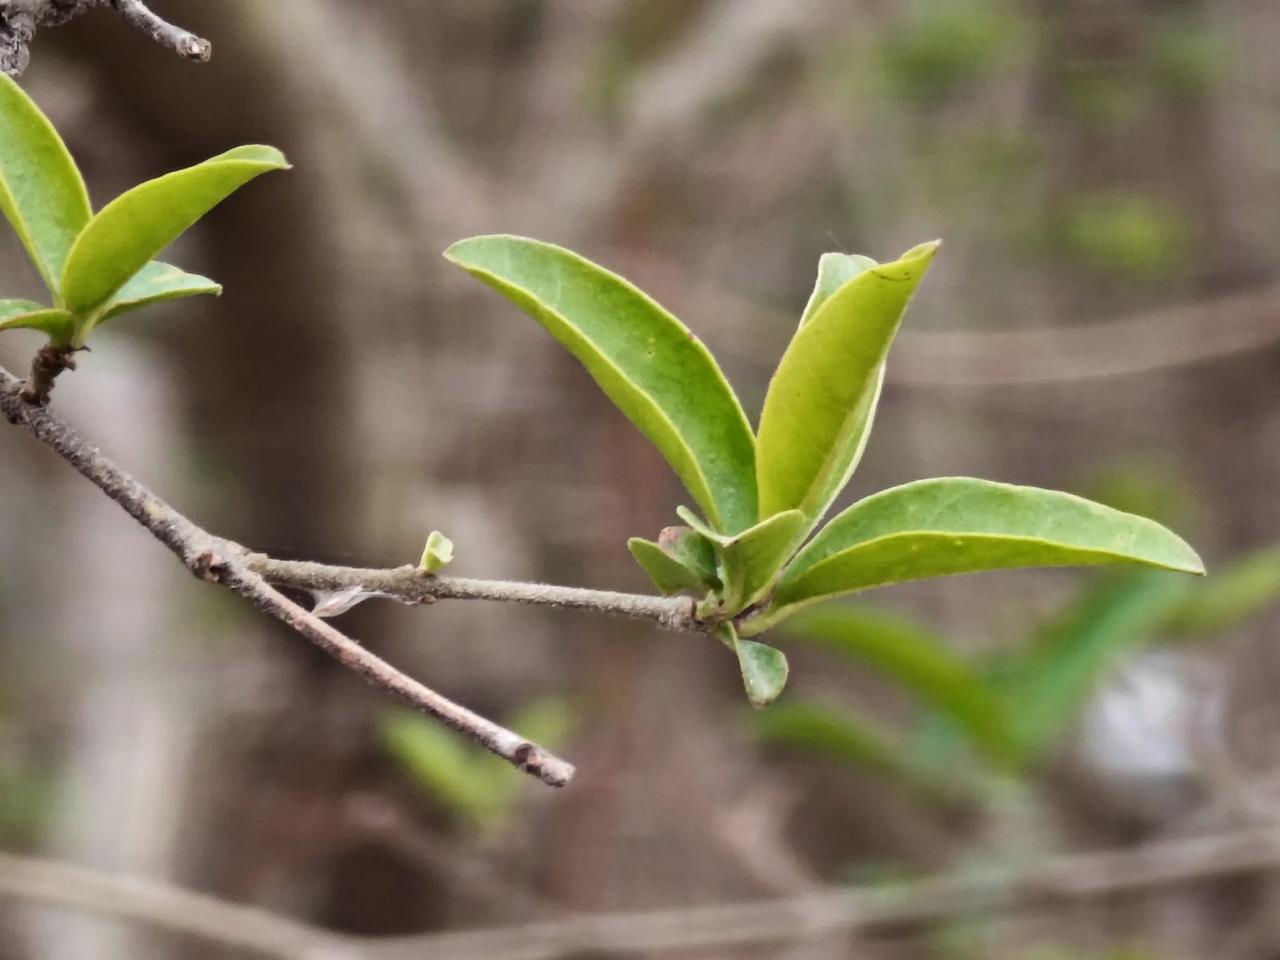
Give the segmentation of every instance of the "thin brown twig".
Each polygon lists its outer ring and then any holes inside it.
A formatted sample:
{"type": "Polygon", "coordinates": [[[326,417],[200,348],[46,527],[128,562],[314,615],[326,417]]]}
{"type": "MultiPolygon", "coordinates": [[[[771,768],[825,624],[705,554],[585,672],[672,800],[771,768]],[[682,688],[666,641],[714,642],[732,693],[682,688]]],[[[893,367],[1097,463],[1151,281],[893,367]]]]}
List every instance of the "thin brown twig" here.
{"type": "Polygon", "coordinates": [[[0,0],[0,72],[16,77],[23,73],[30,60],[29,47],[38,28],[58,26],[97,7],[108,5],[157,43],[187,59],[205,63],[211,58],[212,46],[209,41],[159,18],[142,0],[0,0]]]}
{"type": "Polygon", "coordinates": [[[411,705],[456,729],[510,763],[553,786],[564,786],[573,776],[573,766],[539,746],[453,702],[411,678],[280,593],[245,563],[246,550],[241,545],[210,534],[151,492],[88,443],[66,421],[48,409],[23,400],[24,384],[0,367],[0,412],[12,423],[48,446],[174,552],[199,579],[224,585],[305,637],[337,660],[372,683],[406,699],[411,705]]]}
{"type": "Polygon", "coordinates": [[[1012,912],[1038,906],[1135,892],[1184,883],[1272,871],[1280,867],[1280,832],[1261,829],[1246,830],[1154,843],[1144,847],[1060,856],[1017,870],[966,871],[895,885],[832,888],[789,897],[696,907],[572,916],[495,929],[371,939],[343,936],[257,909],[147,881],[51,861],[0,854],[0,895],[131,919],[282,960],[408,960],[427,956],[443,960],[552,960],[575,955],[633,955],[764,944],[841,931],[874,932],[926,924],[951,917],[994,911],[1012,912]]]}
{"type": "Polygon", "coordinates": [[[148,8],[141,0],[110,0],[113,7],[131,24],[149,36],[153,41],[185,58],[199,62],[208,62],[213,52],[210,41],[165,21],[148,8]]]}

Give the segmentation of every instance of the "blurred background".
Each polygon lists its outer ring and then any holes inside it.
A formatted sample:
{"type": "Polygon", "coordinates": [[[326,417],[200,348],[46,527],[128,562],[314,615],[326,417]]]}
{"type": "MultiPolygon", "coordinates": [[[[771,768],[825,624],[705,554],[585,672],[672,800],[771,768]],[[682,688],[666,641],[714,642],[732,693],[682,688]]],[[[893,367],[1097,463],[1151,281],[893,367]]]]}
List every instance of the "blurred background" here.
{"type": "MultiPolygon", "coordinates": [[[[828,249],[888,258],[935,236],[946,242],[892,355],[877,427],[848,499],[923,476],[968,475],[1068,489],[1171,523],[1202,552],[1214,576],[1196,583],[1145,574],[1068,571],[993,574],[883,590],[786,631],[793,683],[770,712],[747,709],[734,662],[715,643],[594,615],[452,601],[415,609],[370,601],[336,623],[442,693],[556,744],[580,769],[571,788],[553,792],[419,720],[232,596],[198,585],[164,549],[41,447],[13,432],[0,441],[0,849],[205,893],[371,941],[365,956],[463,956],[433,935],[575,916],[797,900],[846,883],[917,905],[898,921],[835,931],[803,921],[721,938],[678,912],[657,942],[622,931],[610,950],[488,948],[478,955],[1101,960],[1280,957],[1280,840],[1249,844],[1249,864],[1177,860],[1187,879],[1113,877],[1137,853],[1280,829],[1280,657],[1274,644],[1280,519],[1280,4],[1247,0],[919,0],[436,0],[431,3],[165,0],[156,11],[215,41],[213,64],[184,64],[105,11],[39,35],[24,84],[66,136],[99,205],[130,184],[250,141],[279,145],[296,165],[226,202],[166,258],[226,284],[222,299],[155,309],[112,330],[58,387],[55,405],[119,463],[209,529],[276,555],[382,567],[414,562],[433,527],[457,542],[453,573],[649,592],[624,543],[670,524],[683,495],[665,463],[539,326],[439,258],[455,238],[514,232],[568,245],[645,287],[709,343],[754,414],[828,249]],[[1101,896],[1049,896],[1016,909],[939,894],[922,881],[939,876],[967,891],[1086,851],[1119,851],[1082,869],[1101,896]],[[1020,750],[1012,762],[946,679],[957,664],[1001,697],[1020,750]]],[[[0,897],[0,959],[239,958],[257,953],[140,924],[0,897]]],[[[40,283],[8,231],[0,234],[0,290],[34,295],[40,283]]],[[[40,340],[17,332],[0,341],[0,364],[22,371],[40,340]]]]}

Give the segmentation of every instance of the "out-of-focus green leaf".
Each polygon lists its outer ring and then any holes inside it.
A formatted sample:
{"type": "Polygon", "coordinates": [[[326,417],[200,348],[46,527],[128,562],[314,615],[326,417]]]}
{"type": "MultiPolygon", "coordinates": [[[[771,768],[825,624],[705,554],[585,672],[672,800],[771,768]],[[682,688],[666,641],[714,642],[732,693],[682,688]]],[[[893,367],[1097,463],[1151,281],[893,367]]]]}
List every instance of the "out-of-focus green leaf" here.
{"type": "Polygon", "coordinates": [[[1259,612],[1280,596],[1280,547],[1273,547],[1253,553],[1187,591],[1186,597],[1174,610],[1166,626],[1173,633],[1180,636],[1210,636],[1229,629],[1259,612]]]}
{"type": "Polygon", "coordinates": [[[1109,667],[1152,642],[1157,628],[1185,595],[1188,584],[1180,578],[1156,571],[1131,571],[1119,576],[1104,578],[1040,631],[1024,654],[1010,658],[997,680],[1028,759],[1042,756],[1071,725],[1109,667]]]}
{"type": "Polygon", "coordinates": [[[926,272],[938,245],[935,241],[915,248],[895,262],[871,267],[853,277],[823,301],[796,333],[771,380],[761,417],[756,455],[760,516],[767,517],[793,508],[801,511],[812,528],[847,483],[864,448],[874,414],[883,364],[908,302],[926,272]]]}
{"type": "Polygon", "coordinates": [[[84,182],[64,143],[50,122],[13,79],[0,74],[0,209],[17,234],[52,294],[59,297],[59,281],[69,251],[78,234],[90,220],[91,210],[84,182]]]}
{"type": "Polygon", "coordinates": [[[804,612],[788,623],[787,636],[839,653],[893,680],[929,708],[950,718],[961,728],[989,760],[1007,767],[1018,761],[1018,742],[1000,696],[965,662],[951,653],[941,638],[912,622],[881,611],[843,605],[829,605],[804,612]]]}
{"type": "Polygon", "coordinates": [[[152,260],[130,279],[111,299],[98,325],[126,313],[159,303],[201,295],[221,295],[222,286],[205,277],[188,273],[175,266],[152,260]]]}
{"type": "MultiPolygon", "coordinates": [[[[379,734],[385,748],[421,789],[476,829],[493,830],[503,826],[529,780],[508,764],[464,740],[459,734],[407,710],[387,710],[379,724],[379,734]]],[[[508,718],[506,724],[528,738],[556,749],[572,731],[575,716],[563,698],[545,697],[526,704],[508,718]]]]}
{"type": "Polygon", "coordinates": [[[386,712],[379,724],[379,735],[386,749],[410,777],[425,791],[473,823],[481,824],[493,818],[496,798],[490,769],[478,765],[476,757],[462,740],[446,728],[409,711],[395,710],[386,712]]]}
{"type": "Polygon", "coordinates": [[[70,344],[74,329],[74,317],[65,310],[45,308],[37,304],[29,304],[37,309],[22,311],[17,311],[17,305],[26,305],[24,301],[0,301],[0,331],[12,329],[32,329],[40,331],[48,335],[52,341],[60,345],[70,344]]]}
{"type": "Polygon", "coordinates": [[[835,518],[796,556],[783,575],[769,608],[741,626],[744,635],[753,635],[809,604],[875,586],[969,572],[1007,568],[1106,564],[1127,562],[1191,573],[1203,573],[1203,562],[1186,542],[1152,520],[1114,510],[1069,494],[968,478],[936,478],[892,488],[862,500],[835,518]]]}
{"type": "Polygon", "coordinates": [[[677,507],[677,514],[717,548],[722,561],[724,584],[724,608],[727,615],[733,615],[753,602],[770,589],[783,565],[797,547],[803,533],[804,517],[799,511],[787,511],[773,516],[738,534],[731,536],[717,534],[685,507],[677,507]]]}
{"type": "Polygon", "coordinates": [[[189,168],[171,173],[142,184],[122,194],[92,218],[69,250],[61,282],[61,293],[68,309],[84,317],[100,309],[161,251],[230,194],[263,173],[287,168],[288,164],[279,150],[264,146],[244,146],[189,168]]]}
{"type": "Polygon", "coordinates": [[[818,274],[814,289],[802,315],[800,326],[804,326],[824,303],[843,285],[861,273],[877,265],[876,261],[869,257],[839,253],[826,253],[820,256],[818,274]]]}
{"type": "Polygon", "coordinates": [[[533,316],[582,363],[609,398],[658,448],[719,532],[735,533],[753,526],[757,520],[754,437],[739,401],[707,348],[678,320],[626,280],[563,248],[515,236],[491,236],[466,239],[450,247],[444,255],[533,316]]]}
{"type": "Polygon", "coordinates": [[[454,560],[454,544],[450,539],[438,530],[433,530],[429,535],[420,562],[420,568],[430,573],[435,573],[447,566],[454,560]]]}
{"type": "Polygon", "coordinates": [[[901,768],[901,749],[890,733],[868,716],[811,703],[785,703],[754,715],[752,726],[758,737],[765,742],[784,746],[804,752],[816,758],[850,764],[884,774],[899,772],[901,768]]]}

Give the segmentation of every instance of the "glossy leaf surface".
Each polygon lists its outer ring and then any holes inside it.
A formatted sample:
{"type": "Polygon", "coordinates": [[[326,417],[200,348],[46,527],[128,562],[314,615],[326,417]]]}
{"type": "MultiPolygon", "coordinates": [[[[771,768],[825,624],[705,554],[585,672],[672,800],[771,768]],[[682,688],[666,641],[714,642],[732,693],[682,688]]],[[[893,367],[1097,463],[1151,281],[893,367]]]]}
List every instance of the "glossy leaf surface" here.
{"type": "Polygon", "coordinates": [[[754,439],[741,405],[709,351],[686,327],[653,300],[624,279],[563,248],[514,236],[487,236],[461,241],[448,249],[446,257],[504,295],[535,318],[580,361],[610,399],[656,445],[719,532],[736,533],[756,523],[756,489],[754,471],[754,439]]]}
{"type": "Polygon", "coordinates": [[[221,295],[222,286],[206,277],[188,273],[177,267],[157,261],[152,261],[130,279],[111,299],[98,325],[126,313],[155,304],[200,295],[221,295]]]}
{"type": "Polygon", "coordinates": [[[849,479],[864,448],[873,417],[884,361],[910,298],[924,276],[938,245],[934,242],[914,248],[897,261],[872,267],[854,276],[821,303],[794,336],[771,381],[761,417],[757,448],[760,516],[769,516],[788,509],[800,509],[811,525],[817,522],[849,479]]]}
{"type": "Polygon", "coordinates": [[[805,605],[875,586],[969,572],[1009,568],[1134,563],[1183,572],[1203,573],[1203,564],[1192,548],[1170,531],[1151,520],[1115,510],[1069,494],[968,478],[937,478],[896,487],[864,499],[834,518],[795,558],[779,583],[769,610],[743,625],[744,634],[754,634],[805,605]]]}
{"type": "Polygon", "coordinates": [[[122,194],[94,216],[71,248],[62,278],[61,293],[68,308],[83,316],[100,309],[170,243],[229,195],[260,174],[288,167],[283,154],[271,147],[245,145],[201,164],[148,181],[122,194]]]}
{"type": "Polygon", "coordinates": [[[90,220],[91,210],[84,182],[64,143],[50,122],[14,80],[0,73],[0,209],[17,234],[52,294],[58,296],[60,279],[67,256],[78,234],[90,220]]]}

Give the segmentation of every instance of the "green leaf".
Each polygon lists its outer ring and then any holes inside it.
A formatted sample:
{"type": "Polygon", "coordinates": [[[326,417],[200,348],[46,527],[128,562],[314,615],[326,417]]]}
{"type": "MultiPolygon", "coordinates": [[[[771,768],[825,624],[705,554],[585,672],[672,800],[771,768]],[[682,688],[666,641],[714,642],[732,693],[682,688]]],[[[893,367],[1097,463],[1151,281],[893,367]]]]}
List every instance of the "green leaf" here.
{"type": "Polygon", "coordinates": [[[0,331],[14,329],[33,329],[46,333],[53,342],[62,345],[69,344],[73,334],[74,322],[73,316],[65,310],[44,307],[37,303],[26,301],[11,301],[0,301],[0,331]]]}
{"type": "Polygon", "coordinates": [[[452,541],[438,530],[433,530],[429,535],[419,564],[420,568],[433,574],[446,567],[454,560],[454,545],[452,541]]]}
{"type": "Polygon", "coordinates": [[[15,231],[54,297],[59,296],[59,282],[68,254],[77,236],[90,220],[91,208],[83,180],[65,145],[52,125],[35,104],[11,78],[0,74],[0,209],[15,231]]]}
{"type": "Polygon", "coordinates": [[[906,619],[861,607],[830,605],[802,613],[787,625],[787,636],[839,653],[891,679],[931,709],[951,718],[992,762],[1009,767],[1018,760],[1017,739],[998,695],[969,665],[949,651],[940,637],[906,619]]]}
{"type": "Polygon", "coordinates": [[[1181,636],[1211,636],[1229,629],[1259,612],[1280,596],[1280,547],[1271,547],[1252,554],[1196,586],[1173,612],[1166,626],[1175,634],[1181,636]]]}
{"type": "Polygon", "coordinates": [[[753,635],[806,605],[875,586],[984,570],[1130,562],[1189,573],[1203,573],[1203,563],[1187,543],[1152,520],[1114,510],[1070,494],[967,478],[935,478],[889,489],[860,501],[833,519],[794,559],[780,581],[768,611],[742,625],[744,635],[753,635]]]}
{"type": "Polygon", "coordinates": [[[766,743],[781,745],[806,753],[817,758],[852,765],[883,774],[900,773],[901,748],[891,734],[870,717],[811,703],[786,703],[756,714],[751,722],[757,736],[766,743]]]}
{"type": "Polygon", "coordinates": [[[717,626],[715,633],[737,656],[748,701],[756,708],[766,707],[780,695],[787,681],[789,669],[785,655],[777,649],[758,642],[740,639],[731,622],[724,622],[717,626]]]}
{"type": "Polygon", "coordinates": [[[444,256],[501,293],[538,320],[581,363],[620,410],[656,445],[719,532],[735,533],[757,522],[753,434],[741,405],[709,351],[682,323],[626,280],[563,248],[520,237],[491,236],[466,239],[449,247],[444,256]]]}
{"type": "Polygon", "coordinates": [[[1073,722],[1110,669],[1153,641],[1158,627],[1187,592],[1185,580],[1155,571],[1130,571],[1120,576],[1103,578],[1038,632],[1027,650],[1007,660],[996,682],[1006,701],[1009,712],[1017,717],[1017,733],[1028,759],[1037,758],[1050,749],[1073,722]]]}
{"type": "Polygon", "coordinates": [[[885,358],[909,300],[928,268],[938,246],[936,242],[918,246],[896,261],[861,271],[821,303],[796,333],[770,383],[760,423],[757,456],[760,516],[770,516],[788,509],[801,509],[812,528],[850,478],[864,448],[874,415],[885,358]]]}
{"type": "Polygon", "coordinates": [[[12,318],[48,309],[44,305],[34,301],[24,300],[0,300],[0,323],[12,318]]]}
{"type": "Polygon", "coordinates": [[[159,303],[200,295],[221,295],[222,286],[205,277],[187,273],[177,267],[157,261],[152,261],[130,279],[111,299],[98,325],[126,313],[159,303]]]}
{"type": "Polygon", "coordinates": [[[282,154],[273,148],[262,146],[240,147],[198,165],[148,181],[122,194],[92,218],[71,248],[62,277],[61,293],[68,308],[84,317],[100,309],[142,269],[181,234],[233,192],[261,174],[289,167],[282,154]]]}
{"type": "Polygon", "coordinates": [[[717,576],[714,549],[708,540],[688,527],[666,527],[661,533],[657,543],[640,538],[631,538],[628,542],[628,549],[661,592],[668,595],[686,591],[699,594],[711,589],[719,590],[721,586],[717,576]]]}
{"type": "Polygon", "coordinates": [[[839,253],[825,253],[820,257],[818,275],[814,289],[802,315],[800,326],[804,326],[824,303],[843,285],[861,273],[877,265],[876,261],[869,257],[839,253]]]}
{"type": "Polygon", "coordinates": [[[477,763],[477,758],[464,741],[451,731],[407,710],[395,710],[386,712],[379,724],[379,736],[385,748],[420,788],[475,825],[481,825],[493,819],[500,798],[495,796],[491,770],[477,763]]]}
{"type": "Polygon", "coordinates": [[[780,570],[799,544],[803,534],[804,515],[794,510],[775,515],[736,535],[728,536],[716,533],[685,507],[678,507],[676,513],[717,548],[721,561],[724,583],[724,615],[733,616],[771,589],[780,570]]]}

